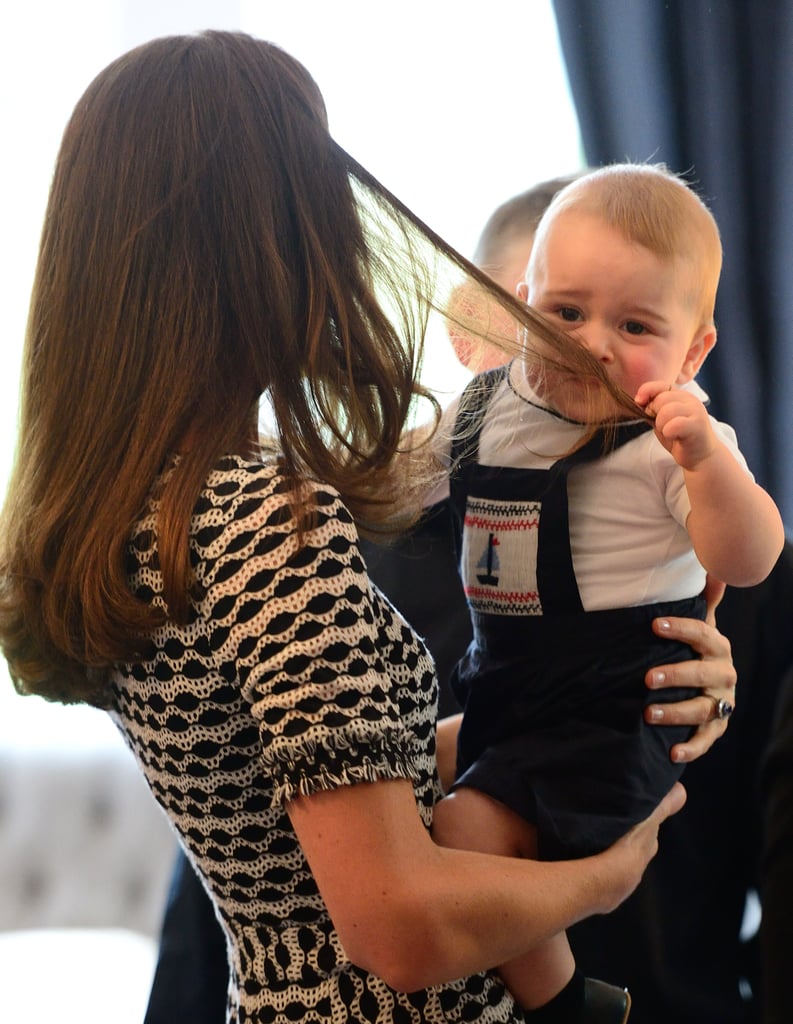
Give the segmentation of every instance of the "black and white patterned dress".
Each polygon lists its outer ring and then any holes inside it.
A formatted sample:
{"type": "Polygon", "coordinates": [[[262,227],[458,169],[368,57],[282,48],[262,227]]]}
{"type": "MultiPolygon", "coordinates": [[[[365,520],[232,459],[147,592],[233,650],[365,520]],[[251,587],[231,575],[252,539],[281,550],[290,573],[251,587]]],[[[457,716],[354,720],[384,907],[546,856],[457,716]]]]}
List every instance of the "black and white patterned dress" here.
{"type": "MultiPolygon", "coordinates": [[[[274,467],[229,455],[211,473],[196,508],[191,529],[191,556],[199,589],[188,626],[167,623],[155,633],[150,660],[118,666],[114,677],[112,714],[210,892],[227,938],[231,970],[228,1022],[380,1022],[513,1022],[521,1019],[497,977],[482,975],[406,995],[351,964],[343,951],[283,806],[292,797],[366,780],[410,778],[424,825],[429,827],[438,789],[435,764],[436,679],[428,652],[412,630],[368,580],[352,518],[335,492],[316,486],[317,523],[299,548],[284,482],[274,467]]],[[[154,504],[135,527],[130,544],[130,574],[136,593],[161,603],[154,504]]]]}

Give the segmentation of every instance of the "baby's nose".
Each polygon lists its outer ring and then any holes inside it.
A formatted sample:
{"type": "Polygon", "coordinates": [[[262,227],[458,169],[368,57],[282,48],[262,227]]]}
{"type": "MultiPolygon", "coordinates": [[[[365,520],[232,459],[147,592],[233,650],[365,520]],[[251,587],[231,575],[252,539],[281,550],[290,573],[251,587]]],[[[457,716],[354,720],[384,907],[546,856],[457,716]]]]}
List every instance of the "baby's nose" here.
{"type": "Polygon", "coordinates": [[[601,325],[589,324],[576,332],[579,338],[595,358],[608,362],[612,357],[612,346],[608,330],[601,325]]]}

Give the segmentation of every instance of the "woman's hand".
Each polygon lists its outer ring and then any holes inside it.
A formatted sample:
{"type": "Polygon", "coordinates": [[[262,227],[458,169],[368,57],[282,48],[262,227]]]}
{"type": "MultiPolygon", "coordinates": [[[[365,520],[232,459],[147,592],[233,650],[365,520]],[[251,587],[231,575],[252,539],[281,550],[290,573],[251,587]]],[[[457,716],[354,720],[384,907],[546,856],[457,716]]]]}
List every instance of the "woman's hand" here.
{"type": "Polygon", "coordinates": [[[603,913],[610,913],[631,894],[639,883],[647,866],[657,852],[659,828],[668,817],[676,813],[684,806],[686,799],[685,788],[677,782],[649,817],[635,826],[614,844],[599,856],[605,860],[609,869],[609,877],[613,878],[614,887],[610,902],[603,909],[603,913]]]}
{"type": "Polygon", "coordinates": [[[727,727],[728,717],[717,718],[719,703],[725,701],[731,709],[735,704],[736,671],[733,665],[729,640],[716,630],[714,618],[715,609],[724,592],[724,585],[709,579],[705,593],[708,603],[708,621],[672,617],[656,619],[653,624],[655,634],[686,642],[701,658],[676,664],[657,666],[647,673],[645,680],[650,690],[681,686],[700,688],[703,695],[677,702],[649,705],[645,710],[645,720],[652,725],[689,725],[698,727],[689,741],[672,746],[670,757],[677,763],[685,763],[696,759],[708,751],[714,742],[723,735],[727,727]]]}

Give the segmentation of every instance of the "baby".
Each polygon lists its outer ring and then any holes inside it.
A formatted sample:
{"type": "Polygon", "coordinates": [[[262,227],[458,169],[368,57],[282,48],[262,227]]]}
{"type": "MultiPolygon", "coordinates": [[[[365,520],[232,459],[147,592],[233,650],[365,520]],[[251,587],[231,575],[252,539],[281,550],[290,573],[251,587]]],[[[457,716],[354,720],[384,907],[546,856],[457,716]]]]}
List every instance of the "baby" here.
{"type": "MultiPolygon", "coordinates": [[[[706,572],[734,586],[750,586],[766,577],[784,545],[783,523],[771,498],[752,480],[730,428],[709,416],[694,377],[716,340],[714,308],[722,258],[719,232],[710,211],[684,182],[659,165],[614,165],[585,174],[558,193],[540,222],[520,297],[588,348],[612,379],[655,419],[620,422],[607,445],[603,435],[575,450],[591,411],[591,394],[577,379],[529,370],[519,360],[475,379],[459,403],[451,453],[450,495],[459,521],[460,570],[472,617],[474,640],[456,670],[453,686],[465,711],[458,741],[458,774],[452,794],[435,809],[434,836],[443,844],[523,857],[568,858],[597,853],[643,818],[681,774],[668,755],[681,731],[645,727],[646,670],[692,653],[653,635],[649,624],[660,615],[704,616],[703,590],[706,572]]],[[[627,1021],[630,1000],[621,990],[601,1014],[575,967],[565,935],[555,935],[530,956],[500,967],[505,981],[532,1022],[627,1021]]],[[[714,701],[717,716],[729,715],[730,704],[714,701]]]]}

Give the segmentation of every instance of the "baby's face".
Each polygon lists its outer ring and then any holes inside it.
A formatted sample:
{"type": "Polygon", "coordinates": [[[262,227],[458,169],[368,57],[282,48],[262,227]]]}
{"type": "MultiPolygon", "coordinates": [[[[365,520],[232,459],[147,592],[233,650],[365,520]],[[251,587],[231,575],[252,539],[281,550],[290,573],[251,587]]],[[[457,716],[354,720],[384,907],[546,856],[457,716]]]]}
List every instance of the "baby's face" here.
{"type": "MultiPolygon", "coordinates": [[[[600,360],[611,379],[633,397],[643,382],[661,380],[670,385],[686,383],[695,373],[699,363],[693,357],[697,335],[702,330],[698,313],[685,300],[680,268],[626,238],[595,215],[572,210],[561,211],[537,243],[540,247],[521,292],[527,302],[560,328],[572,334],[600,360]]],[[[550,396],[556,405],[562,396],[550,396]]],[[[558,407],[572,415],[575,410],[558,407]]]]}

